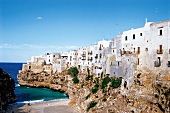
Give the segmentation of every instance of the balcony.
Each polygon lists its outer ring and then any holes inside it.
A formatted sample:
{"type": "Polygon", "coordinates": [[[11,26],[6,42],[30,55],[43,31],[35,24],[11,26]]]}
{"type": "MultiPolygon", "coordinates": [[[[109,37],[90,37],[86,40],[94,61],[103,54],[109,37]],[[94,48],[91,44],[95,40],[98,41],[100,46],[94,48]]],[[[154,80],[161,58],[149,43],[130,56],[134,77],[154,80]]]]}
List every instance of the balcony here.
{"type": "Polygon", "coordinates": [[[154,67],[160,67],[161,66],[161,62],[159,61],[154,61],[154,67]]]}
{"type": "Polygon", "coordinates": [[[121,51],[122,56],[123,55],[126,54],[126,51],[121,51]]]}
{"type": "Polygon", "coordinates": [[[87,53],[89,54],[87,55],[92,55],[92,51],[87,53]]]}
{"type": "Polygon", "coordinates": [[[170,62],[169,60],[167,66],[170,67],[170,62]]]}
{"type": "Polygon", "coordinates": [[[86,58],[84,57],[82,57],[81,60],[86,60],[86,58]]]}
{"type": "Polygon", "coordinates": [[[92,61],[93,60],[92,56],[91,58],[88,58],[88,61],[92,61]]]}
{"type": "Polygon", "coordinates": [[[157,54],[163,54],[163,50],[157,50],[157,54]]]}
{"type": "Polygon", "coordinates": [[[80,55],[83,57],[85,57],[87,55],[84,53],[80,55]]]}

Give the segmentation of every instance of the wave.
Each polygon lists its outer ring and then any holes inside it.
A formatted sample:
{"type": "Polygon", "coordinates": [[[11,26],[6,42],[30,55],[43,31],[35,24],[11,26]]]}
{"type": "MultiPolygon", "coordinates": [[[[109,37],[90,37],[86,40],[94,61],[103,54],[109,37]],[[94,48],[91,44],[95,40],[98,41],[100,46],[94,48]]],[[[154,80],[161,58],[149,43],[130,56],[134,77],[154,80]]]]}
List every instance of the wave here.
{"type": "Polygon", "coordinates": [[[15,87],[19,87],[20,85],[19,84],[15,84],[15,87]]]}
{"type": "Polygon", "coordinates": [[[40,102],[44,102],[44,99],[40,99],[42,100],[33,100],[20,102],[16,102],[16,104],[28,104],[28,103],[32,104],[40,102]]]}

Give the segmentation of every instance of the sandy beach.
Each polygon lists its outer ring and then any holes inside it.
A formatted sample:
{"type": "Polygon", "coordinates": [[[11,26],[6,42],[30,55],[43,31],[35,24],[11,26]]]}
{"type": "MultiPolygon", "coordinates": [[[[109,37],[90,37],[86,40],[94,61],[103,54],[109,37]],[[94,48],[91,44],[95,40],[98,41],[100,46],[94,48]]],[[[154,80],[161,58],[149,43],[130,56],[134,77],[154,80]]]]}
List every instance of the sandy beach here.
{"type": "Polygon", "coordinates": [[[9,106],[7,112],[8,113],[74,113],[72,108],[69,106],[68,105],[68,104],[70,100],[54,100],[52,101],[40,102],[32,104],[28,105],[30,104],[26,104],[22,106],[12,105],[14,106],[9,106]]]}

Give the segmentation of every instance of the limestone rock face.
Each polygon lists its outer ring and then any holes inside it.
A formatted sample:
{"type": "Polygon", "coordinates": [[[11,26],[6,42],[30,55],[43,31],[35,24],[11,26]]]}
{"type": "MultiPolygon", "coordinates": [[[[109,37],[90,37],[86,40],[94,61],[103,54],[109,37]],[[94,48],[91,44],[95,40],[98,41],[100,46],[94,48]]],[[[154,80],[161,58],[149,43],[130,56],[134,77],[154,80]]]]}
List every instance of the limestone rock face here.
{"type": "Polygon", "coordinates": [[[9,104],[14,103],[16,101],[16,97],[14,93],[15,86],[15,82],[14,81],[10,76],[9,74],[5,72],[0,68],[0,112],[4,112],[2,111],[5,110],[8,105],[9,104]]]}
{"type": "Polygon", "coordinates": [[[55,73],[50,75],[45,72],[38,73],[34,73],[30,71],[23,71],[18,74],[18,81],[20,85],[25,85],[37,87],[48,87],[48,88],[66,92],[70,99],[69,105],[74,108],[75,112],[85,113],[89,112],[90,113],[125,113],[123,112],[130,113],[157,113],[155,112],[162,113],[170,113],[170,78],[169,80],[170,74],[161,72],[155,72],[147,70],[142,72],[137,71],[134,75],[134,81],[129,88],[123,81],[120,87],[114,86],[111,81],[113,78],[103,75],[98,76],[94,75],[88,75],[81,73],[77,75],[79,82],[75,84],[72,80],[72,76],[68,75],[67,71],[60,73],[55,73]],[[103,87],[104,79],[108,78],[109,81],[103,87]]]}
{"type": "Polygon", "coordinates": [[[68,76],[66,71],[61,73],[48,74],[47,72],[43,71],[39,73],[35,73],[31,71],[21,71],[18,75],[18,83],[21,85],[29,86],[34,87],[44,87],[49,88],[53,90],[57,90],[62,92],[66,92],[67,94],[68,80],[70,75],[69,74],[68,76]]]}

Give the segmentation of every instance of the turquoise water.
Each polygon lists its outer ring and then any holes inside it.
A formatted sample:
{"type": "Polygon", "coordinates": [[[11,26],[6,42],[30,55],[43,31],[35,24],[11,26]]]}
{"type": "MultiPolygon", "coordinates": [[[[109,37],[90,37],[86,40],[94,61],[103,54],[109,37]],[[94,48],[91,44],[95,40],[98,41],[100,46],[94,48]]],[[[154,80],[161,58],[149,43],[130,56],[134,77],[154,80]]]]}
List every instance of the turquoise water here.
{"type": "Polygon", "coordinates": [[[0,68],[1,68],[6,72],[8,72],[15,81],[15,92],[17,99],[17,100],[16,104],[29,103],[33,103],[38,102],[51,100],[58,99],[68,99],[68,97],[64,94],[66,93],[61,93],[57,91],[52,90],[45,88],[35,88],[24,86],[19,86],[18,84],[17,77],[18,71],[22,69],[22,64],[24,63],[0,63],[0,68]]]}

